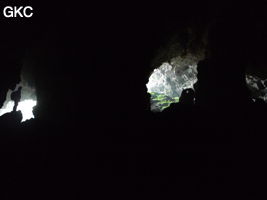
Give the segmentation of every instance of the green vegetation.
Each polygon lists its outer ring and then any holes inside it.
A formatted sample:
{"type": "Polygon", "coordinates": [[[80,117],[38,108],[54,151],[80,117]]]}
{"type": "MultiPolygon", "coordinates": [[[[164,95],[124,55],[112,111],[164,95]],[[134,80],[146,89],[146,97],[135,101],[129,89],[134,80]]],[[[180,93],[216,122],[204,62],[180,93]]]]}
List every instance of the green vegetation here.
{"type": "Polygon", "coordinates": [[[168,107],[173,103],[178,103],[179,101],[179,97],[171,97],[167,96],[164,94],[153,92],[150,93],[151,97],[151,104],[152,104],[154,109],[152,110],[155,111],[160,111],[160,112],[167,108],[168,107]]]}

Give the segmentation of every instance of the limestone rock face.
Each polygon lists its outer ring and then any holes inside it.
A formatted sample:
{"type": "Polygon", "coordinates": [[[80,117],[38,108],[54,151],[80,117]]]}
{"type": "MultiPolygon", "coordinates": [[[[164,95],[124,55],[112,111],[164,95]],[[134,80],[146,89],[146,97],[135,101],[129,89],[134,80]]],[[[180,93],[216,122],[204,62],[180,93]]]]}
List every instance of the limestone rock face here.
{"type": "Polygon", "coordinates": [[[267,77],[266,79],[260,78],[260,77],[247,74],[246,77],[246,79],[247,85],[251,92],[251,94],[253,98],[258,98],[264,100],[266,103],[267,101],[267,77]]]}
{"type": "Polygon", "coordinates": [[[185,89],[192,88],[193,90],[193,86],[197,80],[197,64],[201,57],[199,56],[194,56],[189,53],[186,57],[178,56],[170,60],[170,62],[165,62],[158,68],[154,69],[153,73],[152,73],[146,86],[147,86],[148,91],[151,95],[151,111],[161,111],[166,108],[172,103],[178,103],[182,92],[185,89]]]}

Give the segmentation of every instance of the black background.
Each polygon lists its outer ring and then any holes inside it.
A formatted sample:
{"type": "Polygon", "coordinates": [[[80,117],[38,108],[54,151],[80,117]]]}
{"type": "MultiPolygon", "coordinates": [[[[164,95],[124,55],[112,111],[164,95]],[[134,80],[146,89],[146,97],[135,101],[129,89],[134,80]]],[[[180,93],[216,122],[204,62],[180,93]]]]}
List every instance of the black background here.
{"type": "MultiPolygon", "coordinates": [[[[0,139],[1,157],[1,165],[2,199],[32,198],[37,199],[76,199],[96,195],[110,197],[124,194],[126,198],[135,193],[148,192],[152,194],[174,192],[179,196],[183,194],[202,195],[212,194],[217,196],[235,194],[250,196],[259,194],[265,175],[264,159],[265,155],[265,104],[250,105],[237,102],[218,105],[215,110],[208,107],[179,107],[175,110],[160,114],[154,114],[149,111],[149,98],[145,85],[153,69],[152,62],[160,48],[174,35],[188,26],[196,27],[196,33],[214,19],[240,19],[245,27],[250,61],[253,67],[265,70],[266,24],[266,5],[265,1],[249,3],[177,1],[173,3],[159,2],[142,3],[118,2],[82,3],[78,2],[50,3],[23,2],[1,3],[1,10],[8,5],[31,5],[34,9],[33,18],[5,18],[0,14],[0,67],[1,104],[5,97],[6,91],[19,81],[20,70],[24,66],[30,66],[34,75],[29,75],[36,86],[38,98],[38,107],[35,111],[36,119],[28,121],[22,124],[18,123],[19,114],[14,113],[1,119],[0,139]]],[[[213,73],[225,75],[231,73],[233,66],[224,67],[220,65],[211,72],[203,72],[208,77],[213,73]]],[[[219,88],[207,81],[207,93],[211,93],[219,88]]],[[[229,59],[222,63],[232,63],[229,59]]]]}

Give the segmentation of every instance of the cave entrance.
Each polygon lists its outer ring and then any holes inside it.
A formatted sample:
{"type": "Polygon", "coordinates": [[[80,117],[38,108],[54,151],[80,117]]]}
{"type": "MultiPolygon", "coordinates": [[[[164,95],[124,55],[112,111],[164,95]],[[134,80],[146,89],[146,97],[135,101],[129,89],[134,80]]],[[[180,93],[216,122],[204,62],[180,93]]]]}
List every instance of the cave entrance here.
{"type": "Polygon", "coordinates": [[[0,116],[4,115],[5,113],[9,113],[13,111],[14,103],[13,99],[12,101],[11,98],[11,94],[12,92],[17,90],[20,86],[22,87],[21,92],[21,99],[19,103],[18,104],[16,111],[21,111],[22,115],[22,121],[20,122],[24,122],[27,120],[34,118],[33,109],[37,104],[37,100],[35,88],[29,85],[26,81],[22,79],[22,81],[18,84],[17,84],[15,89],[13,90],[9,89],[6,96],[6,99],[1,109],[0,110],[0,116]]]}
{"type": "MultiPolygon", "coordinates": [[[[180,57],[175,57],[169,62],[163,62],[159,67],[154,69],[150,76],[147,85],[146,83],[147,91],[151,97],[150,101],[151,103],[151,111],[156,112],[160,112],[169,107],[173,103],[178,103],[182,92],[185,89],[194,89],[193,86],[197,81],[197,65],[198,61],[191,60],[190,62],[180,57]]],[[[267,79],[254,75],[247,73],[246,76],[246,80],[247,86],[251,93],[252,99],[261,99],[267,103],[267,79]]]]}
{"type": "Polygon", "coordinates": [[[156,112],[160,112],[167,108],[173,103],[178,103],[182,92],[185,89],[189,89],[189,88],[193,89],[193,85],[197,82],[197,66],[198,60],[196,56],[188,55],[185,57],[180,56],[173,58],[169,61],[163,62],[159,67],[155,68],[149,78],[149,80],[146,85],[147,91],[151,96],[151,111],[156,112]]]}

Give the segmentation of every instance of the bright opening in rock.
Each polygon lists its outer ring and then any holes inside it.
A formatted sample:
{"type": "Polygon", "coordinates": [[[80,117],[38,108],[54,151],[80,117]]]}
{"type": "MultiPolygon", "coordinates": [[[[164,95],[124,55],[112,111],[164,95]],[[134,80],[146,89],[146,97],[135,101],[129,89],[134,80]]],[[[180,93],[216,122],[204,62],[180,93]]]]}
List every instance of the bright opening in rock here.
{"type": "Polygon", "coordinates": [[[150,93],[151,97],[151,111],[160,112],[170,106],[170,104],[179,102],[179,97],[180,99],[181,94],[184,89],[193,88],[194,83],[196,83],[197,79],[197,59],[192,56],[187,56],[186,58],[178,57],[171,59],[171,61],[162,63],[162,65],[155,69],[149,78],[149,82],[146,85],[148,93],[150,93]]]}
{"type": "Polygon", "coordinates": [[[34,118],[33,111],[33,107],[37,105],[37,101],[36,100],[28,99],[26,100],[20,101],[17,108],[17,111],[21,111],[22,113],[23,119],[22,117],[22,122],[26,121],[26,120],[34,118]]]}
{"type": "MultiPolygon", "coordinates": [[[[12,101],[5,101],[5,102],[1,109],[0,110],[0,116],[1,116],[6,113],[12,112],[14,106],[14,102],[12,101]]],[[[12,91],[11,89],[8,93],[10,92],[10,95],[12,91]]]]}
{"type": "MultiPolygon", "coordinates": [[[[16,87],[14,91],[15,91],[17,90],[20,85],[22,87],[21,92],[21,99],[19,103],[18,104],[16,111],[21,111],[22,115],[22,120],[21,122],[34,118],[33,111],[33,107],[37,105],[37,101],[36,92],[34,88],[28,85],[26,81],[22,80],[16,87]]],[[[11,94],[13,91],[11,90],[10,89],[7,93],[5,102],[0,110],[0,116],[1,116],[6,113],[13,112],[14,102],[15,101],[11,100],[11,94]]]]}
{"type": "MultiPolygon", "coordinates": [[[[198,60],[196,59],[176,57],[170,60],[172,61],[162,63],[159,67],[154,70],[149,78],[149,81],[146,85],[148,93],[151,95],[151,111],[158,112],[162,111],[168,107],[173,103],[178,103],[182,92],[184,89],[193,88],[193,84],[197,82],[197,66],[198,60]]],[[[247,85],[251,93],[252,98],[258,98],[263,100],[267,103],[267,79],[259,78],[258,76],[246,74],[246,79],[247,85]]]]}

